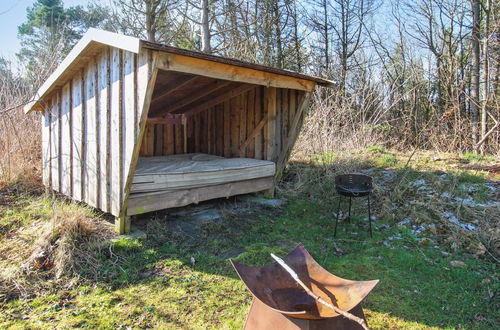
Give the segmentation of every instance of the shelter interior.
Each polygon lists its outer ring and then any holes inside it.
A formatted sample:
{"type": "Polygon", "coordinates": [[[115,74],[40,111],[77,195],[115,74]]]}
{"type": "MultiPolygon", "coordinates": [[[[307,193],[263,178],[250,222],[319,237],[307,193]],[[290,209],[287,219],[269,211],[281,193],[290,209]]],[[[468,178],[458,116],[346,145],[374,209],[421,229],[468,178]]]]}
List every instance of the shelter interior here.
{"type": "Polygon", "coordinates": [[[173,71],[159,70],[152,96],[137,165],[133,181],[127,214],[131,215],[174,206],[181,206],[208,199],[264,190],[273,189],[277,161],[289,140],[289,133],[304,92],[291,89],[277,88],[219,79],[173,71]]]}
{"type": "MultiPolygon", "coordinates": [[[[203,153],[226,157],[243,157],[272,160],[272,156],[266,154],[265,142],[266,106],[265,101],[266,87],[262,86],[218,79],[178,72],[159,70],[150,106],[147,124],[140,153],[141,157],[170,155],[188,153],[203,153]]],[[[298,101],[303,92],[294,90],[276,88],[276,119],[286,125],[276,124],[276,134],[280,133],[280,137],[276,136],[277,150],[287,139],[289,125],[293,119],[298,101]]]]}

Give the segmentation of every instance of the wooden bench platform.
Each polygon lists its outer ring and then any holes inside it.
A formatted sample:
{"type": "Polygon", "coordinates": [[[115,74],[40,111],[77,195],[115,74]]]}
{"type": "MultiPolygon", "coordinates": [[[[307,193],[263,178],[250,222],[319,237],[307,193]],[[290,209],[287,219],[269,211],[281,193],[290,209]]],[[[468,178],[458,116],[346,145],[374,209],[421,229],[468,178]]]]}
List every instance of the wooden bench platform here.
{"type": "Polygon", "coordinates": [[[184,154],[178,155],[155,157],[143,157],[139,159],[132,184],[127,211],[127,216],[163,209],[182,206],[206,200],[256,192],[270,189],[274,187],[275,163],[269,161],[246,158],[227,158],[204,154],[184,154]]]}

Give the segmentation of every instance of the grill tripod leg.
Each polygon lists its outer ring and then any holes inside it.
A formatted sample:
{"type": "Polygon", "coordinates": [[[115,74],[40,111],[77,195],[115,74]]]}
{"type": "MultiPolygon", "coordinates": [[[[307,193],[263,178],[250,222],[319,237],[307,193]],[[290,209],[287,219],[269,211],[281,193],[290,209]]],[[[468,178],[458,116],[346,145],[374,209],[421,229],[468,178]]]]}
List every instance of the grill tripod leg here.
{"type": "Polygon", "coordinates": [[[352,201],[352,197],[349,197],[349,208],[347,221],[350,223],[351,221],[351,209],[352,201]]]}
{"type": "Polygon", "coordinates": [[[338,200],[339,200],[337,209],[337,213],[336,218],[334,232],[334,237],[336,237],[338,221],[339,219],[340,209],[341,197],[339,194],[338,200]]]}
{"type": "Polygon", "coordinates": [[[371,217],[370,202],[370,198],[368,193],[367,197],[368,201],[368,213],[369,225],[370,237],[373,237],[372,232],[372,222],[371,217]]]}

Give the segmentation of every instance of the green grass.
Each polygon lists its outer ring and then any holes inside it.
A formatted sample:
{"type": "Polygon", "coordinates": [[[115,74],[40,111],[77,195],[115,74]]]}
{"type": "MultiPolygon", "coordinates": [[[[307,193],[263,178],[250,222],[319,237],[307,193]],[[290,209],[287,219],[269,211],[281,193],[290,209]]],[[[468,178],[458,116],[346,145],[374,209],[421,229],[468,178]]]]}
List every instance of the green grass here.
{"type": "Polygon", "coordinates": [[[462,158],[467,160],[471,162],[475,162],[486,161],[488,162],[496,160],[495,159],[493,155],[485,154],[483,155],[475,153],[469,152],[462,154],[462,158]]]}
{"type": "MultiPolygon", "coordinates": [[[[243,326],[252,298],[224,255],[236,249],[236,261],[250,265],[261,265],[272,262],[269,253],[284,255],[301,242],[325,269],[341,277],[356,280],[380,279],[380,283],[366,299],[364,306],[369,326],[374,329],[416,329],[445,328],[494,329],[500,317],[498,299],[491,294],[499,291],[497,264],[487,259],[470,258],[458,251],[452,251],[439,241],[439,235],[425,234],[432,242],[422,241],[422,235],[416,235],[409,229],[393,225],[405,217],[433,217],[431,204],[439,201],[422,199],[414,206],[385,211],[390,202],[404,202],[415,195],[414,181],[424,179],[438,191],[447,191],[462,184],[483,187],[485,176],[472,173],[465,175],[450,169],[448,179],[429,169],[412,168],[395,172],[404,184],[387,201],[380,190],[374,197],[374,213],[377,217],[373,238],[369,237],[366,225],[366,208],[357,198],[353,205],[353,223],[339,223],[337,238],[333,238],[334,218],[337,202],[332,186],[332,180],[319,163],[300,164],[303,175],[321,178],[297,193],[286,192],[279,197],[287,199],[287,205],[277,210],[242,202],[239,209],[230,208],[233,202],[221,206],[224,217],[223,221],[206,223],[189,235],[181,233],[158,214],[154,218],[134,225],[146,235],[116,238],[110,247],[114,257],[102,254],[103,267],[97,280],[82,280],[71,286],[68,278],[60,288],[35,297],[0,302],[0,328],[95,328],[110,329],[118,327],[184,329],[239,329],[243,326]],[[466,268],[451,267],[452,259],[466,262],[466,268]],[[449,251],[451,256],[443,256],[442,251],[449,251]]],[[[22,223],[24,227],[32,220],[49,221],[52,201],[41,197],[28,197],[21,203],[0,209],[7,216],[0,221],[22,223]]],[[[375,171],[401,166],[406,157],[391,153],[391,160],[380,161],[379,149],[371,160],[362,164],[376,163],[375,171]]],[[[485,201],[492,197],[486,192],[478,190],[485,201]]],[[[4,229],[12,233],[22,225],[4,229]]],[[[0,244],[9,244],[6,236],[0,244]]]]}

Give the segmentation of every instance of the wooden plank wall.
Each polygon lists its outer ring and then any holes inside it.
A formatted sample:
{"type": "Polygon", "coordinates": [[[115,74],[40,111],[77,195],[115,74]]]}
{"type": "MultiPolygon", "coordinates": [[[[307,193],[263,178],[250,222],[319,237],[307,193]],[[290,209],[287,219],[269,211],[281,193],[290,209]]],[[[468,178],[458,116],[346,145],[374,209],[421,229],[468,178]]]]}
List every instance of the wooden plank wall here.
{"type": "MultiPolygon", "coordinates": [[[[268,88],[261,86],[256,86],[256,88],[238,96],[189,117],[186,124],[187,142],[187,153],[204,153],[227,157],[244,157],[277,161],[278,157],[285,146],[291,124],[298,109],[299,103],[304,92],[290,89],[268,88]],[[274,104],[276,118],[273,127],[269,127],[274,120],[269,119],[265,95],[272,90],[276,91],[274,104]],[[266,124],[255,132],[254,131],[262,119],[266,120],[266,124]],[[269,131],[274,131],[274,139],[270,140],[269,131]],[[239,150],[243,144],[247,145],[243,150],[239,150]]],[[[184,153],[184,130],[181,124],[147,124],[146,130],[140,152],[142,157],[167,155],[184,153]]]]}
{"type": "Polygon", "coordinates": [[[48,105],[43,117],[42,139],[43,173],[43,182],[51,188],[76,200],[85,202],[106,212],[119,216],[124,200],[124,185],[129,172],[133,150],[139,135],[139,121],[142,114],[147,83],[152,72],[152,52],[147,49],[138,54],[107,47],[94,57],[81,59],[85,63],[80,71],[76,74],[49,98],[48,105]]]}

